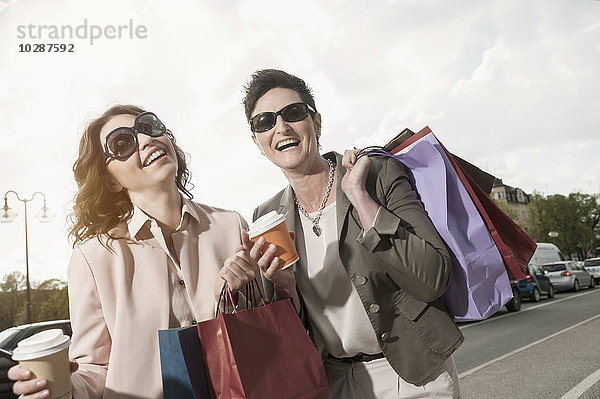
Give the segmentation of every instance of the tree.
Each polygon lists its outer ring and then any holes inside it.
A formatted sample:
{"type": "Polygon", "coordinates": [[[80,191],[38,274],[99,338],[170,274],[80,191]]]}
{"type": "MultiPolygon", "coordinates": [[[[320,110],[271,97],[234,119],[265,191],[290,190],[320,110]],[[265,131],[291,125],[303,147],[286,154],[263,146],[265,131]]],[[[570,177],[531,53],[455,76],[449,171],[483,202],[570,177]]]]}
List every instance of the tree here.
{"type": "Polygon", "coordinates": [[[595,231],[599,227],[600,219],[600,205],[599,196],[577,193],[572,193],[567,196],[558,194],[546,196],[535,191],[529,206],[532,227],[531,236],[536,242],[553,242],[569,257],[576,257],[581,260],[595,253],[595,249],[599,244],[595,231]],[[549,238],[548,233],[553,230],[557,232],[558,236],[554,238],[549,238]]]}
{"type": "MultiPolygon", "coordinates": [[[[48,320],[65,319],[69,318],[67,283],[57,279],[49,279],[38,284],[33,282],[31,288],[31,299],[32,321],[35,322],[48,320]]],[[[13,272],[4,276],[0,282],[0,331],[12,326],[25,323],[25,311],[26,289],[25,277],[19,272],[13,272]]]]}
{"type": "Polygon", "coordinates": [[[36,287],[35,291],[35,300],[32,299],[33,304],[32,309],[32,317],[34,321],[65,319],[69,318],[68,300],[67,283],[57,279],[51,279],[43,282],[36,287]]]}
{"type": "MultiPolygon", "coordinates": [[[[516,223],[518,219],[518,216],[515,210],[512,209],[507,205],[506,201],[497,200],[492,197],[492,195],[490,195],[491,198],[496,205],[509,217],[516,223]]],[[[519,227],[523,228],[523,225],[519,227]]]]}
{"type": "Polygon", "coordinates": [[[25,312],[25,294],[24,290],[25,286],[25,278],[23,274],[17,271],[15,271],[4,276],[0,284],[0,330],[3,330],[13,325],[18,318],[19,314],[25,312]]]}
{"type": "Polygon", "coordinates": [[[21,272],[15,271],[4,276],[0,284],[0,290],[4,292],[16,292],[25,288],[26,283],[25,281],[25,277],[21,272]]]}

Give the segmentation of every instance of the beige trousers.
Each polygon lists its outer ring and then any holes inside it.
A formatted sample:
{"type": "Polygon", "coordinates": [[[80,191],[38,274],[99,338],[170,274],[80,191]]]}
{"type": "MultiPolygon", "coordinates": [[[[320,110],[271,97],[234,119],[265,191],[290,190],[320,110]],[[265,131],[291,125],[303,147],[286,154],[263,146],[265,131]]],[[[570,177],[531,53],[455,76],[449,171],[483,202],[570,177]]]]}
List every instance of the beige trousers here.
{"type": "Polygon", "coordinates": [[[422,386],[416,386],[403,380],[396,373],[385,358],[375,360],[368,362],[359,362],[347,363],[328,358],[324,364],[332,393],[333,399],[406,399],[418,398],[453,399],[460,398],[460,393],[458,377],[454,360],[450,356],[440,367],[436,372],[437,376],[434,380],[422,386]]]}

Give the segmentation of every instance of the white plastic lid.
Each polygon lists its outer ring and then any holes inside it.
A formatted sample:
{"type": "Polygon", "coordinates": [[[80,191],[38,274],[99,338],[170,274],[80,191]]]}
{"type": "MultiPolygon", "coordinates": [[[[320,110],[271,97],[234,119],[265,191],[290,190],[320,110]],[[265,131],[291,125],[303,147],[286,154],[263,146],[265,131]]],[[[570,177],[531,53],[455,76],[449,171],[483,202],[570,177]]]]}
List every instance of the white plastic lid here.
{"type": "Polygon", "coordinates": [[[271,211],[257,219],[250,227],[248,232],[251,239],[269,230],[280,223],[286,219],[286,215],[282,214],[278,214],[277,211],[271,211]]]}
{"type": "Polygon", "coordinates": [[[70,345],[70,340],[69,336],[63,334],[62,329],[50,329],[38,333],[19,342],[13,353],[13,360],[18,361],[29,360],[46,356],[53,354],[61,350],[70,345]]]}

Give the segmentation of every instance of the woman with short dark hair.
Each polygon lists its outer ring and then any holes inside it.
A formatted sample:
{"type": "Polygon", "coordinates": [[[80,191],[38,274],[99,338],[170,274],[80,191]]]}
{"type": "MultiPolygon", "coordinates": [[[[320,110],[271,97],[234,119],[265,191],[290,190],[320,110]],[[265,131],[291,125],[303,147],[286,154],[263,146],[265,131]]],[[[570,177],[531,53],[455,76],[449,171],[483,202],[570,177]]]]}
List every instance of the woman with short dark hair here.
{"type": "Polygon", "coordinates": [[[321,155],[319,151],[319,139],[322,133],[322,121],[309,87],[299,78],[283,71],[269,69],[255,72],[246,88],[244,105],[253,140],[261,152],[283,172],[290,185],[254,210],[254,219],[274,210],[287,215],[287,225],[295,234],[295,243],[301,260],[285,271],[259,262],[268,296],[275,300],[299,296],[303,305],[301,311],[316,346],[325,359],[325,367],[334,398],[407,398],[418,397],[459,398],[458,376],[451,355],[464,340],[440,298],[448,285],[451,263],[448,251],[428,217],[410,184],[405,167],[394,159],[379,157],[357,159],[357,151],[346,151],[344,156],[333,152],[321,155]]]}

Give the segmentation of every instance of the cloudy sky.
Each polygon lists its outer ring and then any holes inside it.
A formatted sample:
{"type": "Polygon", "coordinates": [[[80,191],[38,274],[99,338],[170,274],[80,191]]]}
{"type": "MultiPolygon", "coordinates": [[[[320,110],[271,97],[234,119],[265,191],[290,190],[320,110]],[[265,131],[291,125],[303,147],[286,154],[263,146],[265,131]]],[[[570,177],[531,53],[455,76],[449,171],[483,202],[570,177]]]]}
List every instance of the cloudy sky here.
{"type": "MultiPolygon", "coordinates": [[[[84,125],[114,103],[134,103],[154,111],[175,134],[182,148],[191,155],[195,200],[238,211],[249,220],[253,208],[286,184],[282,174],[264,159],[252,143],[241,105],[242,87],[253,70],[277,67],[302,77],[312,86],[323,121],[322,145],[325,151],[385,143],[406,126],[416,131],[428,125],[449,150],[527,192],[559,193],[600,191],[600,0],[526,1],[444,1],[438,0],[336,1],[316,0],[289,2],[262,0],[244,1],[231,0],[162,2],[127,0],[97,2],[77,0],[0,0],[0,194],[12,189],[28,200],[35,191],[42,191],[56,216],[51,224],[40,224],[33,216],[42,206],[41,196],[28,203],[29,261],[32,280],[64,278],[71,248],[66,235],[66,220],[76,188],[71,171],[84,125]],[[91,25],[104,29],[125,24],[146,33],[132,39],[127,27],[120,38],[99,38],[90,43],[91,25]],[[18,52],[25,44],[73,44],[73,53],[44,53],[18,52]],[[81,37],[49,38],[50,26],[78,28],[81,37]]],[[[12,224],[0,224],[0,278],[13,270],[25,271],[23,204],[10,194],[7,204],[20,214],[12,224]]]]}

